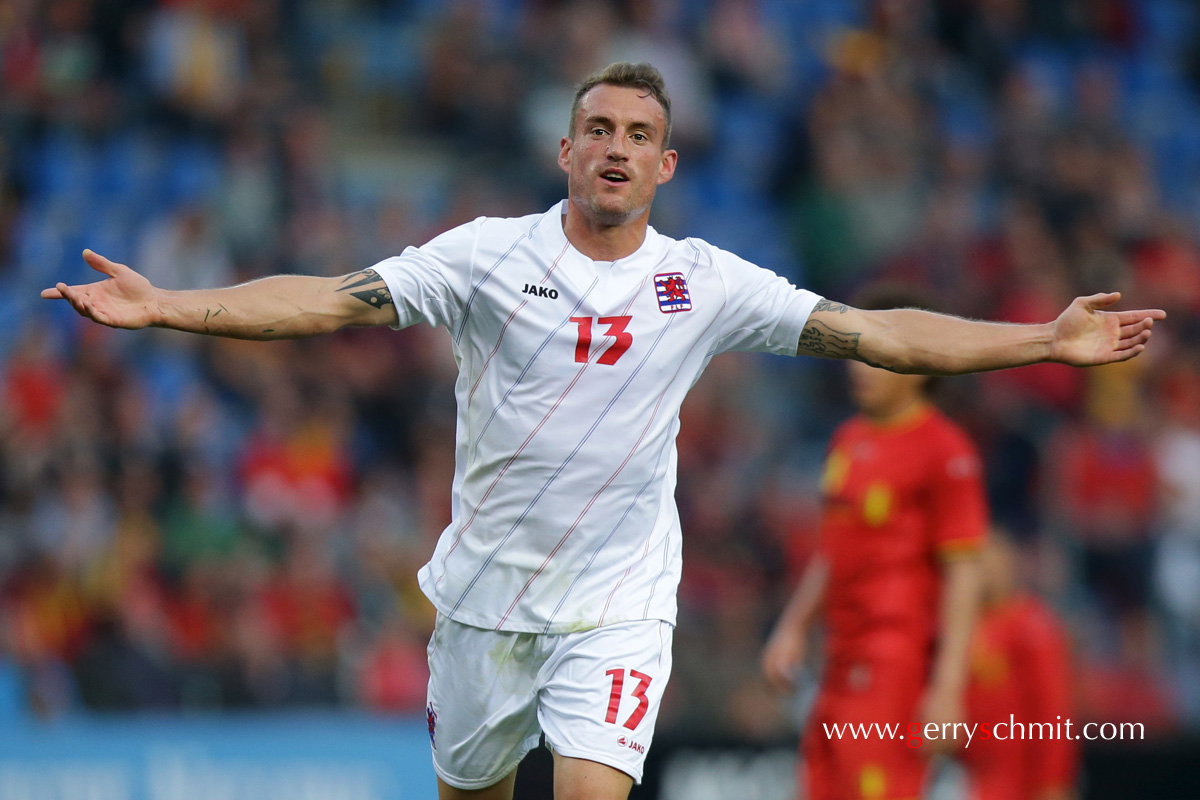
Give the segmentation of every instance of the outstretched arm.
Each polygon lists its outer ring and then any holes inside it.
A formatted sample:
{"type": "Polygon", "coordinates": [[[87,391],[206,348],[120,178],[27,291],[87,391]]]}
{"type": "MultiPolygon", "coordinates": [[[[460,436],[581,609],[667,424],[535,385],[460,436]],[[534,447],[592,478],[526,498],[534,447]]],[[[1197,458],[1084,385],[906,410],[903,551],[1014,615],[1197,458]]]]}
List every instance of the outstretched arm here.
{"type": "Polygon", "coordinates": [[[1030,325],[982,322],[913,309],[864,311],[821,299],[805,324],[796,354],[853,359],[897,372],[951,375],[1007,368],[1048,361],[1080,366],[1092,366],[1127,360],[1141,353],[1149,339],[1154,321],[1165,318],[1165,312],[1157,309],[1109,312],[1102,310],[1120,300],[1119,292],[1077,298],[1054,322],[1030,325]]]}
{"type": "Polygon", "coordinates": [[[88,264],[108,278],[95,283],[72,286],[61,283],[40,293],[44,299],[66,299],[81,315],[110,327],[125,328],[161,327],[197,333],[247,339],[270,339],[293,338],[335,331],[345,326],[395,324],[398,318],[392,298],[383,279],[371,269],[338,278],[322,278],[303,276],[274,276],[231,287],[207,290],[171,291],[154,287],[145,277],[88,249],[82,255],[88,264]]]}

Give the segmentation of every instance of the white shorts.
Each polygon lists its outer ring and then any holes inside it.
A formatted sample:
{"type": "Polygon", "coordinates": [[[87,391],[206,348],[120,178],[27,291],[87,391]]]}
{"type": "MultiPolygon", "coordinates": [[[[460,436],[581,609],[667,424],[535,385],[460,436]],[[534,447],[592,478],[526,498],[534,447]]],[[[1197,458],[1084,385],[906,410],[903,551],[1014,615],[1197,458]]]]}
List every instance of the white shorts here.
{"type": "Polygon", "coordinates": [[[671,666],[672,625],[655,619],[609,625],[584,632],[552,635],[487,630],[464,625],[439,614],[428,648],[430,675],[427,711],[435,771],[444,782],[460,789],[481,789],[496,783],[513,770],[544,734],[549,749],[563,756],[592,760],[625,772],[639,783],[671,666]]]}

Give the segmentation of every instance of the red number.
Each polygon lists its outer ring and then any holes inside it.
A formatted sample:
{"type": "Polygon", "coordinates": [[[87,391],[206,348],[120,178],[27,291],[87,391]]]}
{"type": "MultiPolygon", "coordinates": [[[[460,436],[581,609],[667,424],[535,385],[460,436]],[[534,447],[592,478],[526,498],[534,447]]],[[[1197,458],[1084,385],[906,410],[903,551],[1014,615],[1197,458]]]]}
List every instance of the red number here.
{"type": "Polygon", "coordinates": [[[649,701],[645,694],[651,682],[651,677],[631,668],[630,676],[639,680],[638,686],[633,690],[632,695],[639,700],[638,706],[625,723],[625,727],[631,730],[635,729],[647,712],[649,701]]]}
{"type": "Polygon", "coordinates": [[[615,337],[616,341],[598,358],[598,364],[613,365],[631,347],[633,340],[632,335],[625,330],[631,320],[631,316],[614,316],[612,317],[600,317],[598,321],[602,324],[610,326],[604,335],[615,337]]]}
{"type": "Polygon", "coordinates": [[[607,723],[612,724],[616,722],[620,703],[623,685],[624,673],[624,669],[610,669],[605,674],[612,677],[612,685],[607,713],[605,720],[607,723]]]}
{"type": "MultiPolygon", "coordinates": [[[[639,682],[632,692],[632,696],[638,700],[638,706],[623,725],[633,731],[642,720],[647,712],[649,705],[649,698],[645,695],[652,680],[651,676],[632,669],[629,672],[631,678],[636,678],[639,682]]],[[[605,674],[611,677],[612,684],[605,722],[611,724],[616,724],[624,681],[624,669],[609,669],[605,674]]]]}
{"type": "Polygon", "coordinates": [[[570,321],[576,323],[579,327],[579,333],[575,350],[575,361],[579,363],[587,363],[592,337],[592,317],[571,317],[570,321]]]}
{"type": "MultiPolygon", "coordinates": [[[[610,317],[600,317],[597,321],[609,327],[604,335],[614,337],[615,341],[599,357],[597,363],[613,366],[618,360],[632,345],[633,335],[625,330],[633,318],[629,316],[612,316],[610,317]]],[[[576,323],[579,328],[574,360],[578,363],[587,363],[592,340],[592,317],[571,317],[570,321],[576,323]]]]}

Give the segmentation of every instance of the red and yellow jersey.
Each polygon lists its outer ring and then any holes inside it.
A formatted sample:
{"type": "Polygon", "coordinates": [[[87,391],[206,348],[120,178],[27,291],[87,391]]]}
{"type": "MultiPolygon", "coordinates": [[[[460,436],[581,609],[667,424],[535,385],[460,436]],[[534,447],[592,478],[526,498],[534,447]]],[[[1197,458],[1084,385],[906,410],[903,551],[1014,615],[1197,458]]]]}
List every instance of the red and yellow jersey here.
{"type": "Polygon", "coordinates": [[[939,560],[957,553],[978,551],[987,530],[987,509],[979,457],[965,433],[934,408],[924,406],[892,424],[880,425],[859,415],[840,426],[834,434],[822,480],[823,508],[820,549],[830,563],[830,581],[826,596],[830,660],[833,665],[850,659],[928,657],[935,637],[939,602],[939,560]]]}
{"type": "Polygon", "coordinates": [[[1049,723],[1057,726],[1055,737],[987,738],[980,736],[962,753],[973,787],[983,800],[1032,797],[1047,791],[1074,787],[1078,774],[1080,754],[1077,740],[1057,733],[1063,730],[1062,722],[1072,718],[1073,681],[1066,632],[1047,606],[1032,597],[1018,597],[999,606],[985,610],[976,626],[971,649],[967,703],[969,722],[990,725],[1000,722],[1049,723]]]}

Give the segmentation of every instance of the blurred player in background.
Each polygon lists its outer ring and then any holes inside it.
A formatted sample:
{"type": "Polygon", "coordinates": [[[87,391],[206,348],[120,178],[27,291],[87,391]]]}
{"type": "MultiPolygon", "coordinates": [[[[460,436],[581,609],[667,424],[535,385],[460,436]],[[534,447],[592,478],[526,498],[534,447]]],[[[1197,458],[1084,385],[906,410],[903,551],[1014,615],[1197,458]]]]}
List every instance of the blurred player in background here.
{"type": "MultiPolygon", "coordinates": [[[[1068,642],[1064,627],[1045,603],[1017,587],[1017,551],[1013,542],[1002,531],[993,531],[984,549],[982,563],[983,608],[971,643],[967,711],[970,722],[993,726],[999,722],[1047,723],[1058,724],[1072,718],[1073,684],[1068,642]]],[[[1073,800],[1081,756],[1078,742],[1063,735],[1055,738],[1007,738],[975,736],[968,747],[959,751],[972,787],[972,800],[1073,800]]]]}
{"type": "MultiPolygon", "coordinates": [[[[802,739],[808,800],[896,800],[921,796],[931,754],[940,748],[932,738],[915,750],[901,740],[828,736],[825,723],[900,723],[954,723],[963,722],[968,646],[980,595],[979,552],[986,533],[987,511],[979,457],[967,435],[928,402],[926,376],[897,374],[859,363],[849,364],[850,393],[859,413],[834,431],[822,480],[823,506],[819,546],[765,648],[762,665],[769,680],[779,688],[789,689],[806,654],[809,632],[820,619],[826,623],[826,656],[821,688],[802,739]]],[[[916,295],[881,288],[858,303],[862,308],[879,310],[925,306],[916,295]]]]}
{"type": "Polygon", "coordinates": [[[976,322],[914,310],[860,311],[795,288],[784,279],[697,239],[671,240],[647,225],[656,187],[673,177],[678,153],[670,148],[670,103],[661,76],[652,66],[617,63],[590,77],[578,88],[558,160],[568,177],[568,199],[543,213],[515,219],[480,218],[366,270],[340,278],[277,276],[230,288],[178,292],[159,289],[133,270],[86,250],[85,260],[109,279],[94,284],[46,289],[43,297],[66,299],[80,314],[115,328],[161,327],[255,340],[309,336],[355,325],[441,325],[450,331],[459,368],[453,518],[418,578],[439,613],[431,643],[428,718],[440,798],[510,799],[517,766],[543,733],[555,756],[555,795],[561,800],[609,800],[626,797],[641,773],[669,671],[682,546],[674,492],[679,407],[713,355],[735,349],[862,360],[899,372],[953,373],[1002,368],[1048,360],[1083,366],[1125,360],[1141,352],[1161,311],[1104,312],[1119,296],[1109,293],[1078,299],[1052,323],[1019,326],[976,322]]]}

